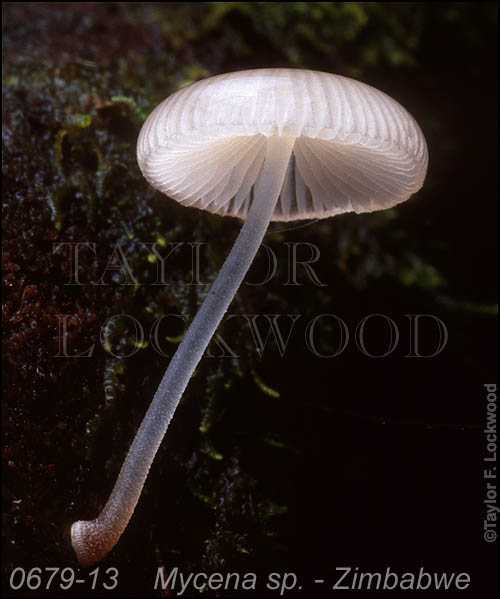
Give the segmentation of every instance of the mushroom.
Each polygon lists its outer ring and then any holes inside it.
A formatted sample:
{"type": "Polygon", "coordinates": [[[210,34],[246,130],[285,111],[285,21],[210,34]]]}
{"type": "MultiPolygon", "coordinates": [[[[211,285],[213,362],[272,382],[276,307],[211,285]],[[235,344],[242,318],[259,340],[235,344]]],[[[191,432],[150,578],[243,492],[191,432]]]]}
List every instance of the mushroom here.
{"type": "Polygon", "coordinates": [[[242,281],[261,243],[269,222],[324,218],[352,211],[360,213],[390,208],[404,201],[421,188],[427,171],[428,157],[426,142],[418,124],[400,104],[384,93],[370,86],[346,77],[308,70],[274,68],[242,71],[208,78],[176,92],[157,106],[144,123],[138,139],[137,156],[139,167],[151,185],[182,204],[245,220],[234,246],[170,363],[130,448],[108,501],[95,521],[76,521],[71,528],[71,540],[80,564],[88,566],[103,559],[117,542],[132,516],[155,455],[191,376],[242,281]]]}

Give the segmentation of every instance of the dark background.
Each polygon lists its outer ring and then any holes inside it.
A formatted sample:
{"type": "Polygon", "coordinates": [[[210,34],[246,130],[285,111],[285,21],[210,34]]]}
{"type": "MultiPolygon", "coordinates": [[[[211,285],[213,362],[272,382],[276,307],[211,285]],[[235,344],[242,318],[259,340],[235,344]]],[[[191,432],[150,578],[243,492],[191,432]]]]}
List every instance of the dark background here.
{"type": "MultiPolygon", "coordinates": [[[[213,280],[239,229],[239,222],[180,207],[147,186],[135,163],[135,144],[142,122],[153,107],[180,86],[210,75],[247,68],[288,66],[312,68],[358,78],[390,94],[411,112],[425,133],[431,158],[424,188],[398,209],[366,215],[347,215],[301,227],[272,225],[265,241],[278,256],[278,273],[264,286],[243,286],[229,311],[237,316],[219,330],[240,358],[205,358],[195,373],[152,468],[137,510],[118,545],[100,566],[119,568],[119,586],[112,595],[162,596],[152,588],[158,566],[187,572],[257,572],[261,582],[268,571],[297,573],[305,595],[331,595],[336,566],[375,570],[469,572],[473,583],[462,595],[494,597],[497,593],[497,545],[483,541],[486,400],[483,384],[496,381],[497,249],[497,3],[3,3],[3,391],[3,582],[6,595],[14,567],[77,567],[68,536],[72,521],[96,516],[109,494],[124,456],[168,361],[151,348],[134,346],[133,330],[122,319],[107,326],[114,356],[135,352],[131,358],[114,357],[99,344],[99,332],[111,315],[133,315],[147,331],[164,314],[193,316],[206,288],[186,284],[191,278],[190,242],[201,242],[201,281],[213,280]],[[351,331],[350,343],[341,356],[329,359],[314,356],[304,341],[306,323],[326,312],[340,316],[351,331]],[[355,343],[355,328],[362,318],[375,312],[392,318],[400,330],[400,343],[391,355],[377,360],[363,355],[355,343]],[[300,314],[283,358],[271,341],[261,359],[242,314],[300,314]],[[445,350],[434,358],[409,358],[408,314],[433,314],[445,323],[449,336],[445,350]],[[313,266],[324,287],[317,287],[299,267],[299,286],[287,285],[287,242],[315,243],[322,258],[313,266]],[[157,272],[140,242],[185,243],[167,262],[169,286],[153,286],[157,272]],[[53,251],[54,243],[95,243],[95,251],[81,249],[79,285],[71,286],[68,250],[53,251]],[[119,270],[102,274],[119,243],[140,285],[124,285],[119,270]],[[92,358],[57,358],[61,321],[66,315],[68,353],[74,357],[96,343],[92,358]],[[325,586],[313,586],[314,578],[325,578],[325,586]]],[[[334,353],[339,332],[325,317],[318,322],[316,337],[320,352],[334,353]]],[[[374,324],[367,335],[372,353],[383,352],[387,330],[374,324]]],[[[78,585],[70,591],[40,590],[23,595],[104,594],[78,585]]],[[[266,255],[260,252],[247,280],[256,281],[266,273],[266,255]]],[[[430,325],[422,331],[428,353],[438,341],[430,325]]],[[[166,325],[160,334],[173,338],[181,331],[166,325]]]]}

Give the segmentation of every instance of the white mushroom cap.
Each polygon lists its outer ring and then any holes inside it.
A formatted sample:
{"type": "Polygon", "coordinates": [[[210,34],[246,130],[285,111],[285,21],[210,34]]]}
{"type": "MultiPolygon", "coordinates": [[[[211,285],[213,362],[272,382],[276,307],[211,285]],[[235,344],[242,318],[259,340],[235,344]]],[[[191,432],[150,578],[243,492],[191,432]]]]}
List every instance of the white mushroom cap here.
{"type": "Polygon", "coordinates": [[[400,104],[379,90],[349,78],[316,71],[284,68],[248,70],[208,78],[178,91],[159,104],[146,121],[138,138],[137,155],[140,168],[151,185],[182,204],[246,219],[253,197],[253,191],[264,161],[267,136],[283,136],[296,138],[283,185],[271,220],[280,221],[326,217],[352,211],[359,213],[389,208],[407,199],[423,185],[427,169],[428,153],[424,136],[416,121],[400,104]]]}

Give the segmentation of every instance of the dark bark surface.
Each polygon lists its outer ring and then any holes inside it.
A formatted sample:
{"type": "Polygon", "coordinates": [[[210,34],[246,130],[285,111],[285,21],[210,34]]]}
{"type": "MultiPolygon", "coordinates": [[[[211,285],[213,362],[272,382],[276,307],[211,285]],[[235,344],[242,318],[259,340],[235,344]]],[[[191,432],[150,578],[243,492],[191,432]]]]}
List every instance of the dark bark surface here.
{"type": "MultiPolygon", "coordinates": [[[[150,339],[156,329],[164,354],[172,355],[183,329],[176,314],[190,320],[237,234],[240,223],[181,207],[152,190],[142,178],[135,160],[135,142],[144,118],[157,103],[180,86],[209,75],[249,67],[303,66],[357,77],[391,94],[414,114],[428,138],[431,160],[426,184],[416,197],[396,210],[359,216],[349,215],[300,227],[272,225],[265,242],[277,259],[276,275],[262,285],[243,285],[219,331],[221,338],[197,369],[154,464],[135,515],[119,543],[101,566],[119,568],[119,586],[109,595],[160,596],[168,593],[153,589],[157,570],[257,573],[259,590],[268,571],[297,573],[309,595],[319,592],[312,579],[333,577],[335,567],[351,565],[373,571],[380,567],[471,572],[475,596],[494,592],[494,555],[483,539],[484,384],[496,378],[496,137],[496,4],[453,3],[5,3],[3,7],[4,46],[3,65],[3,536],[4,592],[10,596],[14,568],[77,567],[68,536],[72,521],[96,516],[108,496],[124,456],[168,362],[150,339]],[[367,358],[356,345],[356,325],[369,314],[384,314],[398,325],[401,343],[387,359],[367,358]],[[409,314],[433,314],[445,323],[450,337],[444,352],[432,359],[409,359],[409,314]],[[271,337],[261,357],[247,319],[256,314],[263,337],[276,314],[285,337],[292,331],[283,357],[271,337]],[[293,242],[306,261],[313,243],[321,258],[313,264],[317,282],[299,264],[296,282],[291,277],[289,259],[293,242]],[[343,355],[328,359],[339,346],[339,329],[331,317],[318,318],[311,348],[309,323],[325,313],[343,318],[351,337],[343,355]],[[166,264],[165,285],[159,285],[153,243],[166,264]],[[192,271],[199,243],[199,273],[192,271]],[[78,243],[78,272],[73,252],[78,243]]],[[[387,345],[387,325],[379,322],[370,331],[368,351],[381,354],[387,345]]],[[[261,251],[246,280],[266,280],[269,253],[261,251]]],[[[35,591],[37,596],[86,595],[82,584],[63,591],[57,584],[35,591]]],[[[207,590],[207,596],[260,594],[243,590],[230,592],[207,590]]],[[[436,333],[429,328],[429,354],[436,333]]]]}

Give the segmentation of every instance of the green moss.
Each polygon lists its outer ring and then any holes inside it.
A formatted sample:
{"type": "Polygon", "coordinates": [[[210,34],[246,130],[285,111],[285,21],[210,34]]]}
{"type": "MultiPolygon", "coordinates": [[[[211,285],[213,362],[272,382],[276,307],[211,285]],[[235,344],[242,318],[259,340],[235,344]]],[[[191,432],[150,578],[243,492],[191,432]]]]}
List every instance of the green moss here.
{"type": "MultiPolygon", "coordinates": [[[[146,114],[171,92],[209,74],[251,67],[304,66],[360,77],[405,99],[405,94],[433,144],[428,184],[416,200],[445,206],[429,224],[416,217],[412,206],[371,215],[350,215],[290,231],[274,226],[268,238],[278,257],[278,274],[267,286],[243,286],[231,308],[231,313],[301,313],[304,322],[321,313],[334,312],[354,324],[366,310],[403,314],[410,304],[430,314],[437,306],[473,329],[496,313],[487,273],[487,256],[470,266],[440,241],[452,237],[461,216],[457,206],[469,205],[470,191],[456,175],[463,147],[477,147],[470,127],[460,144],[453,137],[463,120],[463,74],[483,89],[492,78],[487,69],[488,41],[496,29],[495,4],[438,6],[410,3],[196,3],[6,3],[3,82],[4,194],[4,373],[6,424],[5,538],[10,541],[5,573],[20,565],[74,564],[67,538],[67,524],[83,515],[94,516],[102,505],[104,484],[109,489],[169,359],[156,354],[147,336],[141,343],[124,321],[112,321],[106,348],[98,342],[102,326],[113,314],[129,314],[148,331],[162,315],[181,314],[191,319],[207,289],[189,285],[190,255],[169,261],[169,285],[154,285],[158,260],[140,244],[155,242],[161,255],[171,241],[207,243],[200,280],[213,281],[240,227],[238,222],[188,210],[154,192],[142,178],[135,159],[136,138],[146,114]],[[284,285],[288,266],[283,241],[315,243],[321,251],[319,278],[328,282],[326,288],[315,288],[303,271],[297,288],[284,285]],[[58,243],[95,243],[95,249],[81,250],[80,285],[68,285],[71,271],[67,253],[52,251],[58,243]],[[138,282],[123,286],[125,272],[112,271],[98,284],[118,244],[138,282]],[[68,315],[67,347],[71,356],[83,353],[96,344],[91,358],[57,358],[59,318],[68,315]],[[456,101],[452,107],[440,87],[448,85],[456,101]],[[124,354],[137,350],[130,359],[113,358],[106,350],[124,354]],[[452,50],[442,53],[445,39],[452,50]]],[[[312,467],[335,485],[331,464],[322,472],[319,458],[335,440],[329,431],[337,425],[338,412],[314,421],[316,406],[331,401],[330,377],[342,392],[335,395],[335,402],[349,401],[353,380],[359,380],[359,362],[347,359],[329,371],[309,357],[301,338],[282,359],[271,351],[262,361],[246,328],[235,319],[220,329],[239,357],[202,359],[154,466],[130,528],[114,554],[126,587],[141,595],[136,574],[156,563],[178,563],[187,570],[246,570],[289,565],[285,556],[294,538],[296,453],[309,451],[312,467]],[[297,423],[303,422],[304,408],[323,433],[321,447],[297,435],[297,423]],[[313,395],[301,374],[308,359],[317,388],[313,395]],[[280,395],[266,381],[278,386],[284,402],[269,401],[280,395]],[[144,547],[136,541],[144,531],[144,547]]],[[[468,374],[487,380],[488,344],[476,343],[482,348],[468,374]]],[[[471,247],[481,247],[484,223],[497,221],[493,218],[468,222],[468,234],[480,231],[471,247]]],[[[470,354],[468,330],[463,328],[463,344],[454,345],[454,357],[470,354]]],[[[442,366],[449,382],[464,364],[458,359],[442,366]]],[[[159,335],[174,347],[183,336],[169,330],[159,335]]],[[[333,331],[323,320],[317,330],[323,340],[333,331]]],[[[316,511],[316,504],[300,506],[302,518],[316,511]]],[[[486,205],[487,188],[476,205],[479,216],[486,205]]],[[[397,397],[397,412],[407,409],[397,397]]],[[[316,497],[307,487],[303,496],[316,497]]]]}
{"type": "Polygon", "coordinates": [[[405,263],[400,266],[399,277],[402,283],[406,286],[416,285],[424,289],[436,289],[443,286],[445,282],[443,278],[434,266],[424,262],[419,256],[412,254],[408,254],[405,258],[405,263]]]}
{"type": "Polygon", "coordinates": [[[257,387],[266,395],[273,398],[280,398],[280,393],[272,388],[264,382],[260,376],[255,372],[253,372],[253,379],[257,387]]]}

